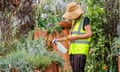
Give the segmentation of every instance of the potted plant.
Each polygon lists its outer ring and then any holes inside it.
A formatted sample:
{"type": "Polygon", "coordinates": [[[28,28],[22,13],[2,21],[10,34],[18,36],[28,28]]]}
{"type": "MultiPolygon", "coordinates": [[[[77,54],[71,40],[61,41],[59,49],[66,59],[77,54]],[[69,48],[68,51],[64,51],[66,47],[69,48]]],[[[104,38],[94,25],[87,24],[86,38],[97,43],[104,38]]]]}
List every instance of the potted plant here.
{"type": "Polygon", "coordinates": [[[44,38],[39,38],[38,40],[34,40],[26,39],[24,43],[22,44],[18,44],[17,48],[19,49],[17,50],[24,50],[30,55],[26,57],[28,59],[26,59],[34,68],[35,69],[39,69],[37,70],[43,71],[50,65],[53,63],[58,67],[63,65],[64,61],[63,60],[60,56],[55,53],[51,51],[48,51],[46,48],[46,42],[44,38]]]}
{"type": "Polygon", "coordinates": [[[58,72],[60,71],[55,71],[53,70],[58,70],[59,67],[63,66],[64,60],[57,54],[55,52],[49,51],[46,49],[46,43],[44,38],[41,38],[36,40],[32,40],[31,36],[30,38],[29,36],[28,38],[20,40],[15,43],[15,51],[14,51],[10,53],[5,55],[6,56],[0,57],[0,71],[10,72],[8,71],[15,72],[20,72],[18,71],[25,72],[31,72],[38,71],[49,72],[47,71],[52,70],[52,72],[58,72]]]}
{"type": "Polygon", "coordinates": [[[71,26],[71,22],[69,21],[60,21],[59,24],[61,27],[66,28],[70,28],[71,26]]]}
{"type": "MultiPolygon", "coordinates": [[[[56,9],[57,7],[55,7],[59,5],[55,4],[54,1],[55,0],[51,1],[50,0],[48,1],[43,5],[41,5],[40,11],[40,15],[38,19],[38,23],[37,24],[41,31],[42,30],[46,30],[47,32],[47,37],[43,37],[46,38],[46,42],[49,50],[50,48],[50,51],[52,47],[53,49],[51,50],[56,51],[56,46],[51,43],[54,38],[57,38],[61,36],[65,36],[69,34],[69,30],[71,23],[68,21],[62,21],[61,20],[60,16],[61,17],[60,15],[62,14],[63,8],[61,10],[56,9]],[[61,21],[61,23],[59,25],[59,21],[61,21]],[[50,9],[55,9],[55,10],[54,11],[50,9]],[[61,26],[61,24],[63,25],[65,26],[61,26]],[[52,4],[51,2],[52,2],[53,2],[52,4]],[[63,31],[62,29],[63,27],[63,31]],[[60,33],[57,33],[58,32],[60,33]]],[[[68,42],[63,42],[63,44],[66,45],[64,46],[68,48],[68,42]]],[[[64,57],[67,63],[68,55],[67,54],[67,56],[63,56],[63,59],[64,57]]],[[[65,65],[67,66],[69,64],[65,65]]],[[[58,3],[60,2],[55,2],[58,3]]],[[[61,6],[63,7],[63,5],[61,6]]]]}
{"type": "Polygon", "coordinates": [[[42,20],[41,19],[40,15],[41,17],[41,11],[42,9],[40,4],[38,4],[34,6],[33,9],[33,16],[35,25],[34,32],[34,39],[37,39],[41,37],[47,37],[47,32],[44,28],[44,24],[40,22],[45,22],[42,20]],[[39,25],[39,23],[40,23],[40,24],[39,25]]]}
{"type": "Polygon", "coordinates": [[[118,58],[117,57],[118,65],[118,72],[120,71],[120,37],[116,37],[118,38],[114,38],[114,40],[112,44],[112,50],[111,50],[113,55],[117,56],[118,58]]]}
{"type": "Polygon", "coordinates": [[[118,72],[120,72],[120,54],[118,57],[118,72]]]}

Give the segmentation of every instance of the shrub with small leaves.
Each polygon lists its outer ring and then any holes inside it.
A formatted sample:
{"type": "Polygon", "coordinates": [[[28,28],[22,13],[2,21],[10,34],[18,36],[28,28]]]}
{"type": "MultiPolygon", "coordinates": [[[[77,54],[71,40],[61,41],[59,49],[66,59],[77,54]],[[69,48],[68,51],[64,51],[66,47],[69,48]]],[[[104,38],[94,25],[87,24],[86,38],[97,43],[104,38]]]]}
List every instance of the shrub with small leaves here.
{"type": "Polygon", "coordinates": [[[114,38],[112,45],[111,51],[113,54],[114,55],[119,55],[120,53],[120,37],[116,37],[118,38],[114,38]]]}

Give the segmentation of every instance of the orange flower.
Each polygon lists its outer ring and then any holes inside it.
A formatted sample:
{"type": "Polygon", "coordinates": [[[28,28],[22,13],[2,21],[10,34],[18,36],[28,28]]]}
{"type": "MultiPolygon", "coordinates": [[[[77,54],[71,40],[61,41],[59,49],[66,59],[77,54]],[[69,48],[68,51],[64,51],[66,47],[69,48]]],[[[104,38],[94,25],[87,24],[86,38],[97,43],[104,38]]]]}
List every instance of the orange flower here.
{"type": "Polygon", "coordinates": [[[107,65],[103,65],[102,68],[104,70],[108,70],[108,66],[107,65]]]}

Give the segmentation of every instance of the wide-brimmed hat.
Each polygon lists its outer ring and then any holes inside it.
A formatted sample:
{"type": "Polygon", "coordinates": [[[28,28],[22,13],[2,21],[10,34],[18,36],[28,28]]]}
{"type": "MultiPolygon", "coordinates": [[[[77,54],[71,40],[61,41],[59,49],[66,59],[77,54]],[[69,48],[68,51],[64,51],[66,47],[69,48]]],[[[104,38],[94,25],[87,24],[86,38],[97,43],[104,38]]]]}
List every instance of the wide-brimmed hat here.
{"type": "Polygon", "coordinates": [[[63,14],[63,18],[70,19],[76,19],[77,18],[84,13],[84,12],[80,5],[79,6],[76,2],[73,2],[69,3],[66,7],[66,11],[64,15],[63,14]]]}

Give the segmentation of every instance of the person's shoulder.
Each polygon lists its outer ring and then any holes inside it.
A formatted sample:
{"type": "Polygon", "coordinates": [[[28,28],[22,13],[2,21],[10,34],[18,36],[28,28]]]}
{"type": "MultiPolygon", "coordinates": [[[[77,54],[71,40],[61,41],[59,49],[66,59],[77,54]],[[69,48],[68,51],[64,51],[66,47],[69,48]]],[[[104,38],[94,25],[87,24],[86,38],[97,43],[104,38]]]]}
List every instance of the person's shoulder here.
{"type": "Polygon", "coordinates": [[[90,23],[90,19],[86,16],[84,16],[84,26],[91,24],[90,23]]]}
{"type": "Polygon", "coordinates": [[[89,17],[85,16],[84,15],[84,19],[90,20],[89,19],[89,17]]]}

